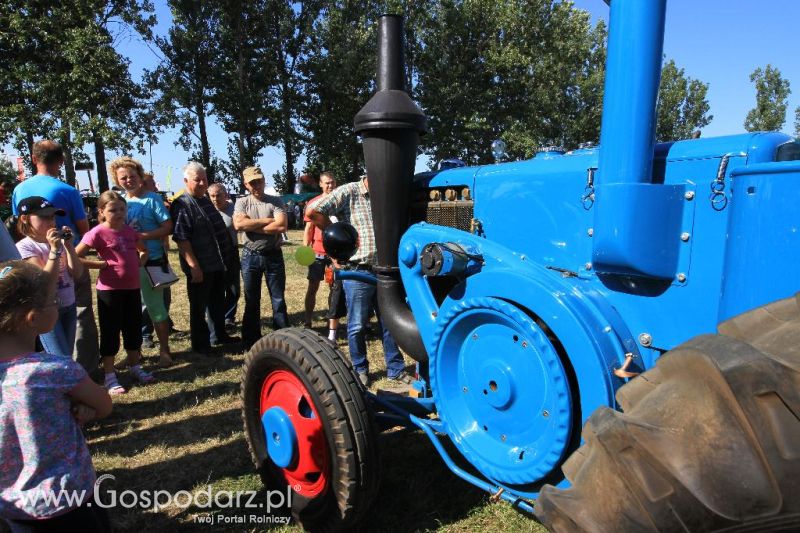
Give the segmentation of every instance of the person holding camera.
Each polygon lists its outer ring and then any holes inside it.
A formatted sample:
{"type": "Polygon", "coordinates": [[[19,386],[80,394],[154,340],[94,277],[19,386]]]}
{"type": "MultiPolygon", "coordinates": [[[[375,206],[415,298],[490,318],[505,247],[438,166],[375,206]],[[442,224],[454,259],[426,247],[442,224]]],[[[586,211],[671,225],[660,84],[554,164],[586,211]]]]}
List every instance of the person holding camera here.
{"type": "Polygon", "coordinates": [[[64,216],[65,212],[55,207],[46,199],[40,196],[31,196],[20,201],[17,207],[19,218],[17,226],[19,233],[26,236],[16,244],[21,258],[43,269],[49,276],[56,293],[58,305],[58,319],[50,332],[40,335],[42,346],[47,353],[62,355],[71,357],[75,340],[77,317],[74,280],[80,277],[84,270],[74,248],[72,230],[67,226],[56,229],[56,215],[64,216]]]}
{"type": "MultiPolygon", "coordinates": [[[[58,142],[48,139],[43,139],[34,143],[31,154],[32,161],[36,169],[36,175],[28,178],[15,187],[12,196],[12,207],[16,216],[20,215],[16,208],[24,198],[38,196],[45,198],[56,208],[63,211],[64,215],[56,215],[56,227],[69,226],[74,236],[73,244],[77,244],[81,235],[89,232],[89,225],[80,194],[77,189],[58,178],[64,163],[64,150],[58,142]]],[[[91,282],[88,269],[83,269],[83,274],[75,277],[75,297],[77,312],[77,323],[74,350],[76,359],[89,373],[97,368],[98,336],[93,307],[91,282]]]]}

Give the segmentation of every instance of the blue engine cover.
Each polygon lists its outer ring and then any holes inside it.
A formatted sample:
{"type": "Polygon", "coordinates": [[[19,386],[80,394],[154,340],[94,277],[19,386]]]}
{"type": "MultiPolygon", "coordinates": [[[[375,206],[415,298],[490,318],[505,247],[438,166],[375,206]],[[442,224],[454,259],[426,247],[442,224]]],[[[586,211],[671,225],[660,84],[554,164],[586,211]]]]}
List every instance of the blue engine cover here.
{"type": "MultiPolygon", "coordinates": [[[[800,277],[795,273],[800,254],[800,163],[776,161],[778,149],[793,139],[778,133],[762,133],[662,144],[656,146],[652,183],[606,188],[591,181],[598,162],[599,148],[485,167],[451,169],[418,177],[418,188],[469,189],[474,206],[473,233],[426,223],[413,224],[400,242],[401,275],[430,360],[431,385],[437,409],[455,445],[484,475],[525,495],[536,491],[525,488],[556,464],[587,417],[599,406],[615,406],[614,393],[625,382],[612,373],[630,353],[634,371],[650,368],[661,353],[699,334],[713,332],[720,321],[800,290],[800,277]],[[418,255],[428,243],[456,243],[476,258],[465,276],[429,280],[421,272],[418,255]],[[623,210],[639,227],[608,246],[608,257],[593,257],[594,229],[610,222],[594,209],[593,194],[604,194],[604,209],[623,210]]],[[[615,234],[606,225],[603,238],[615,234]]]]}

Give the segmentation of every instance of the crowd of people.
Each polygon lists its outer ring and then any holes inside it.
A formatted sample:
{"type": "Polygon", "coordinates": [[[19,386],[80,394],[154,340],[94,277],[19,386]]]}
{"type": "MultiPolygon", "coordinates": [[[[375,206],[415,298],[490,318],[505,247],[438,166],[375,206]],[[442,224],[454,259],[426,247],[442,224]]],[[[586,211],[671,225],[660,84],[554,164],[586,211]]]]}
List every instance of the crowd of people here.
{"type": "MultiPolygon", "coordinates": [[[[282,249],[289,224],[288,209],[280,198],[265,193],[266,178],[257,166],[244,169],[241,180],[248,194],[232,202],[223,184],[209,184],[205,167],[190,161],[183,170],[184,191],[167,206],[156,190],[154,178],[132,157],[120,157],[108,167],[116,188],[100,194],[97,203],[98,224],[90,229],[78,190],[57,179],[65,160],[60,144],[46,139],[34,144],[32,157],[37,173],[14,188],[12,205],[21,239],[16,243],[0,225],[0,511],[14,531],[33,531],[42,526],[107,532],[108,516],[88,499],[80,505],[46,503],[28,498],[37,490],[91,490],[96,476],[80,425],[111,413],[111,396],[127,393],[116,373],[125,367],[133,380],[145,385],[157,378],[142,366],[142,346],[153,347],[153,332],[159,346],[159,367],[173,366],[176,355],[170,350],[172,284],[179,278],[171,270],[167,251],[170,240],[176,243],[188,301],[191,350],[195,356],[217,356],[214,344],[247,351],[261,336],[261,286],[264,278],[271,300],[273,330],[290,326],[285,294],[286,272],[282,249]],[[240,338],[232,335],[241,293],[245,299],[240,338]],[[97,321],[94,314],[90,273],[96,269],[97,321]],[[90,378],[102,367],[102,386],[90,378]],[[117,363],[120,341],[126,359],[117,363]]],[[[365,334],[370,315],[377,312],[375,286],[361,281],[332,279],[331,270],[343,266],[328,257],[322,244],[323,229],[337,219],[354,225],[361,239],[349,267],[370,272],[377,261],[367,178],[337,188],[334,175],[323,171],[318,182],[323,193],[309,201],[304,212],[291,213],[298,219],[304,214],[303,244],[314,249],[315,260],[308,268],[308,285],[304,301],[304,326],[311,328],[318,290],[324,279],[330,284],[327,319],[329,340],[336,341],[340,318],[347,317],[348,348],[353,365],[364,387],[370,383],[365,334]]],[[[404,384],[411,383],[402,355],[388,330],[380,326],[389,380],[404,384]]]]}

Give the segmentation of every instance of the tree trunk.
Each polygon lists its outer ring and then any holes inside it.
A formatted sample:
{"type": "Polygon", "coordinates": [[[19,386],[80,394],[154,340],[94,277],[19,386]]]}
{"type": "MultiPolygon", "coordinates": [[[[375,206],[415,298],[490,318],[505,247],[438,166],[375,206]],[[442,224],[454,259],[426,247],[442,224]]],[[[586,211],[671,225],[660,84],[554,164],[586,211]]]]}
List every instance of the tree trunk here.
{"type": "Polygon", "coordinates": [[[295,157],[293,148],[293,141],[290,136],[286,136],[284,142],[284,147],[286,162],[286,177],[285,175],[286,188],[289,193],[293,193],[295,185],[296,179],[294,168],[294,161],[295,157]]]}
{"type": "Polygon", "coordinates": [[[294,141],[291,120],[290,91],[288,82],[284,73],[282,84],[281,113],[283,145],[285,154],[285,167],[286,171],[285,180],[285,184],[286,192],[290,194],[294,192],[296,178],[294,168],[295,155],[294,150],[294,141]]]}
{"type": "Polygon", "coordinates": [[[25,134],[28,151],[27,165],[32,175],[35,175],[37,172],[36,166],[34,165],[32,160],[32,156],[34,141],[34,135],[30,130],[26,130],[25,134]]]}
{"type": "Polygon", "coordinates": [[[101,136],[96,131],[92,131],[93,135],[93,140],[95,148],[96,168],[97,172],[98,190],[99,193],[106,192],[109,188],[108,175],[107,173],[104,143],[101,136]]]}
{"type": "Polygon", "coordinates": [[[62,146],[64,154],[64,162],[66,181],[68,184],[74,187],[76,183],[76,173],[74,169],[74,165],[71,146],[71,132],[68,124],[66,125],[64,135],[62,139],[62,146]]]}
{"type": "MultiPolygon", "coordinates": [[[[237,120],[238,132],[239,163],[238,174],[240,176],[245,167],[256,164],[250,154],[250,149],[252,145],[249,141],[246,125],[246,113],[244,110],[244,106],[240,106],[237,120]]],[[[238,94],[244,96],[246,94],[246,59],[244,55],[244,22],[242,18],[244,14],[237,18],[237,43],[238,53],[237,70],[238,94]]]]}
{"type": "Polygon", "coordinates": [[[207,168],[208,179],[209,183],[215,182],[215,169],[212,169],[210,157],[210,150],[205,120],[205,112],[203,99],[201,97],[197,99],[196,107],[196,111],[198,123],[198,127],[200,136],[202,164],[207,168]]]}

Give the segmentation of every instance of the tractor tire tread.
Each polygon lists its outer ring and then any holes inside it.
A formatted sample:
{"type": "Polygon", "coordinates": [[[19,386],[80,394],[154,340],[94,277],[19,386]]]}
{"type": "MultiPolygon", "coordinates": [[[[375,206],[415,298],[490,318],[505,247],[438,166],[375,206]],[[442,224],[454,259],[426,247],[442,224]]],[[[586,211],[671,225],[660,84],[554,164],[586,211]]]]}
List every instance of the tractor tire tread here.
{"type": "Polygon", "coordinates": [[[800,333],[800,307],[795,297],[754,310],[720,325],[721,335],[705,335],[692,339],[661,357],[654,368],[621,388],[618,395],[627,408],[624,414],[604,407],[592,414],[581,433],[586,443],[564,464],[563,471],[573,485],[564,491],[545,485],[536,504],[536,514],[552,531],[716,531],[797,530],[800,526],[800,351],[797,346],[800,333]]]}
{"type": "MultiPolygon", "coordinates": [[[[312,502],[300,503],[293,511],[294,518],[305,528],[314,531],[336,531],[348,528],[357,523],[369,507],[379,485],[379,464],[375,431],[370,412],[355,375],[340,353],[316,334],[297,328],[286,328],[269,334],[256,342],[246,356],[242,371],[241,397],[246,435],[257,437],[247,439],[251,457],[266,485],[272,481],[269,463],[258,435],[261,431],[260,422],[248,414],[248,406],[259,405],[260,390],[251,390],[248,376],[263,359],[263,353],[271,351],[283,351],[310,383],[319,400],[314,405],[327,422],[326,433],[330,428],[329,441],[334,444],[332,451],[336,456],[332,461],[332,485],[328,490],[336,494],[335,502],[314,511],[312,502]]],[[[294,500],[302,502],[302,498],[295,494],[294,500]]]]}

